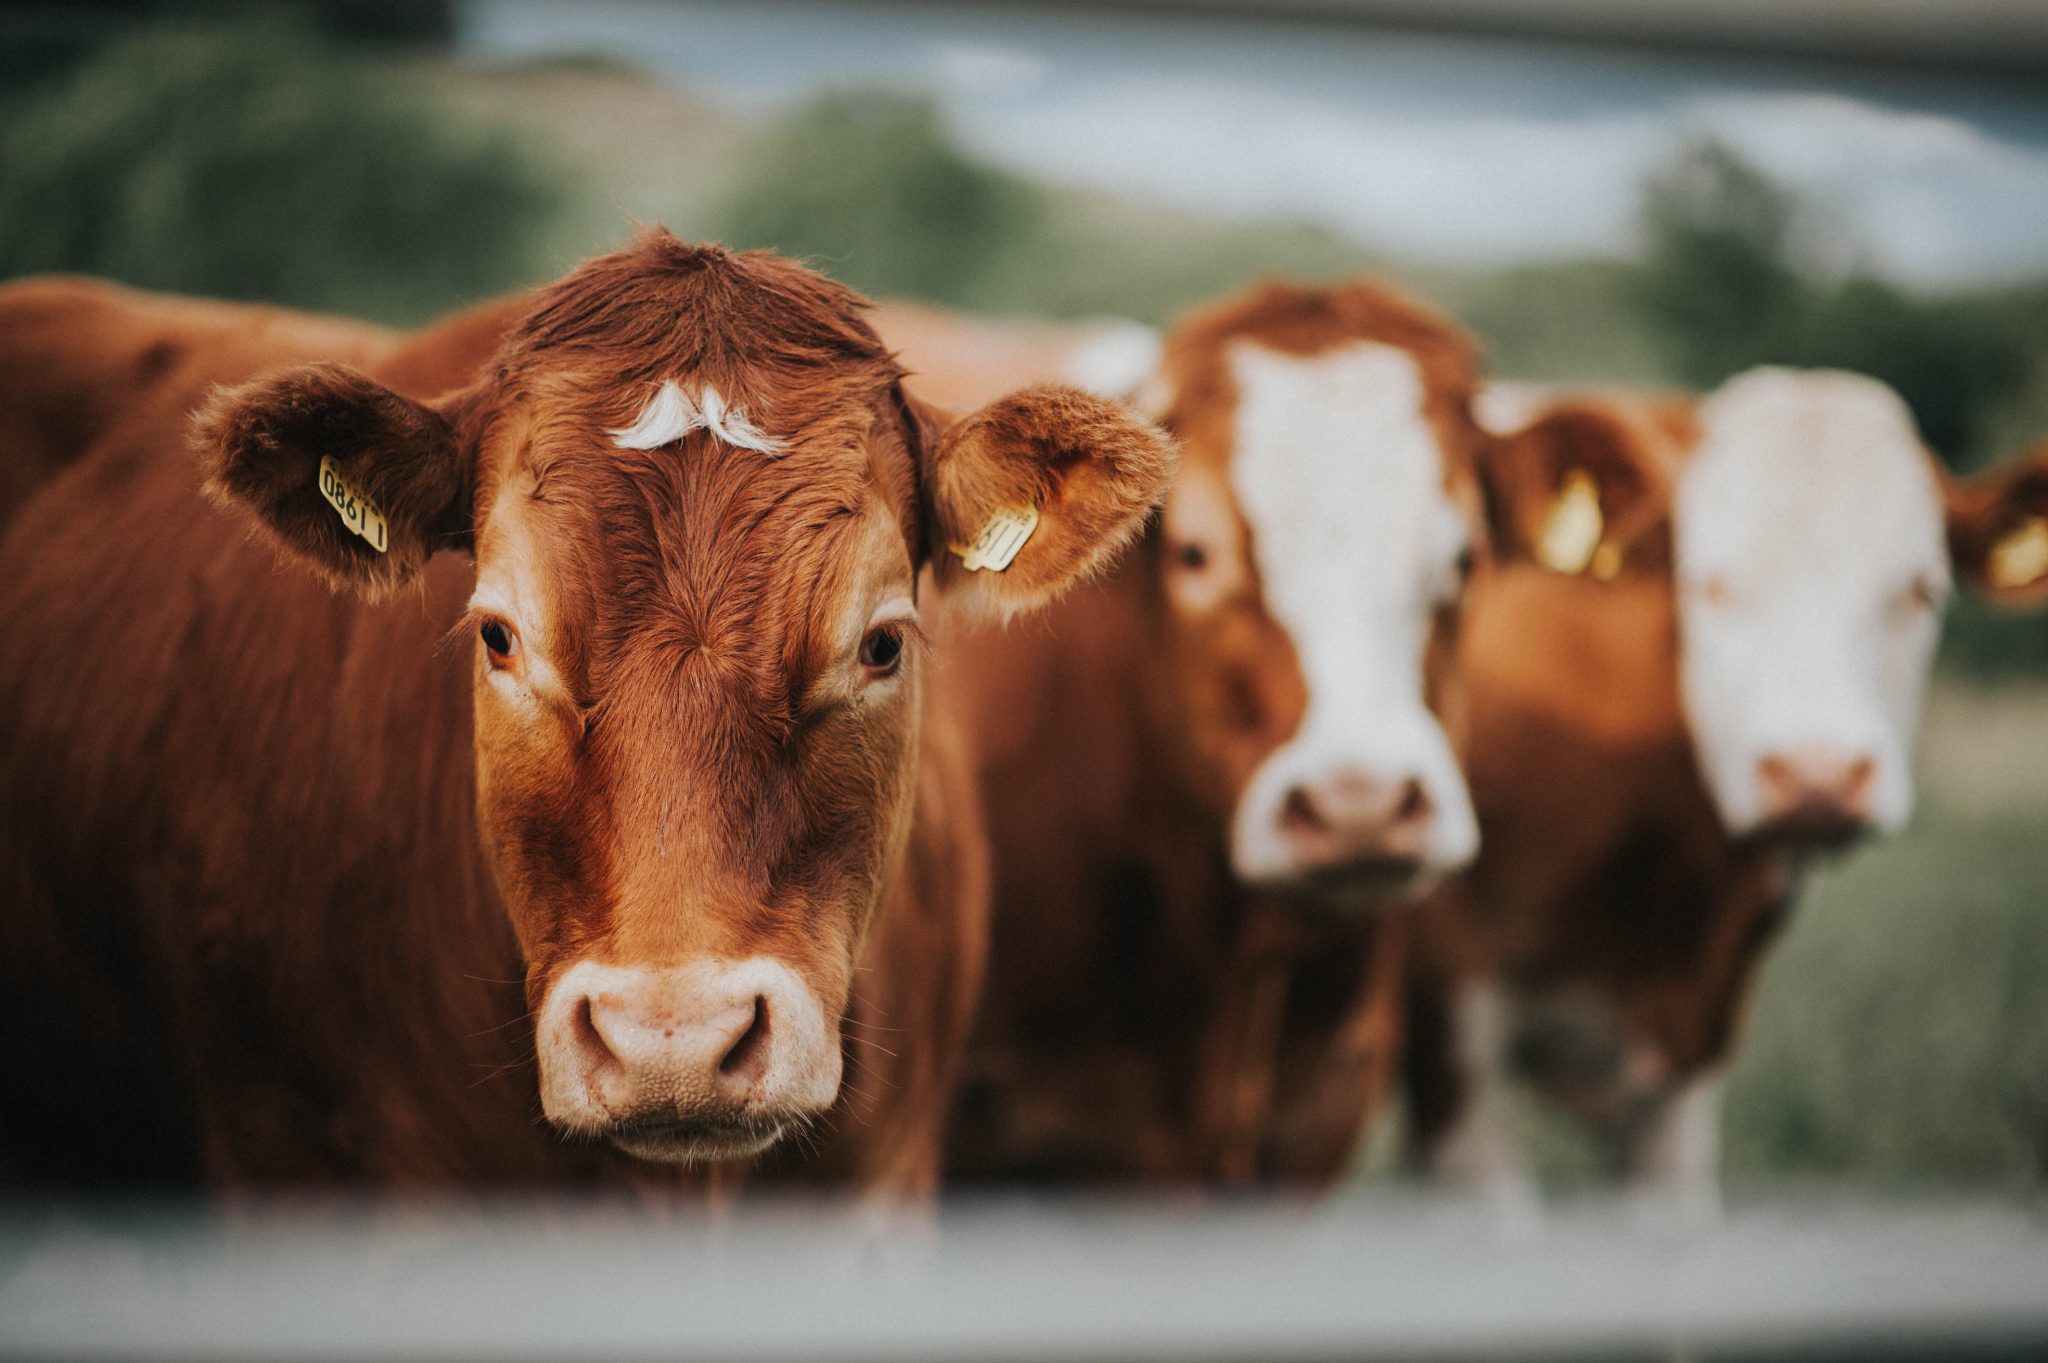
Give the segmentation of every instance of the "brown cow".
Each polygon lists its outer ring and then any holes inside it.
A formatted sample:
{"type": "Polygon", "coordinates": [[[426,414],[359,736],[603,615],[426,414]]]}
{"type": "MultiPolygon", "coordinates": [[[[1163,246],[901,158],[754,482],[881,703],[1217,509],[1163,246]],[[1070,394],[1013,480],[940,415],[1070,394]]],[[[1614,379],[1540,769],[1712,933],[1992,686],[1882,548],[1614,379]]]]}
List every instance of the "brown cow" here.
{"type": "MultiPolygon", "coordinates": [[[[1168,337],[1163,380],[1165,423],[1183,442],[1183,468],[1158,524],[1120,569],[1030,626],[964,641],[951,662],[972,680],[973,733],[996,854],[996,951],[949,1166],[977,1177],[1133,1178],[1165,1183],[1332,1179],[1393,1076],[1401,920],[1381,909],[1455,870],[1473,852],[1474,822],[1444,721],[1457,710],[1444,675],[1464,576],[1484,542],[1474,470],[1473,349],[1452,325],[1389,290],[1362,283],[1329,288],[1264,285],[1194,314],[1168,337]]],[[[958,392],[961,346],[904,347],[913,378],[936,368],[958,392]]]]}
{"type": "Polygon", "coordinates": [[[106,404],[0,541],[0,763],[7,809],[0,827],[1,1169],[17,1184],[513,1183],[589,1175],[630,1161],[772,1161],[886,1193],[929,1190],[950,1073],[981,973],[983,843],[945,716],[922,704],[931,595],[997,615],[1029,608],[1104,562],[1154,504],[1168,468],[1164,440],[1106,403],[1053,387],[1018,393],[953,423],[908,399],[856,296],[785,261],[685,245],[658,231],[539,292],[481,375],[432,402],[398,391],[469,370],[498,313],[409,340],[261,309],[105,294],[91,306],[99,343],[11,341],[48,360],[40,414],[106,404]],[[1035,515],[1030,536],[970,565],[947,550],[1035,515]],[[118,377],[151,353],[161,374],[132,413],[121,410],[118,377]],[[223,382],[197,424],[200,462],[187,455],[185,413],[223,382]]]}
{"type": "MultiPolygon", "coordinates": [[[[1502,528],[1502,564],[1469,594],[1461,663],[1472,722],[1467,771],[1484,836],[1476,865],[1426,907],[1415,958],[1409,1075],[1415,1136],[1424,1159],[1446,1181],[1495,1193],[1515,1212],[1533,1210],[1532,1191],[1505,1130],[1506,1075],[1517,1069],[1608,1141],[1631,1188],[1649,1204],[1694,1219],[1716,1208],[1717,1089],[1758,964],[1813,852],[1902,823],[1910,798],[1907,756],[1950,570],[1942,547],[1944,480],[1895,395],[1860,376],[1766,370],[1739,377],[1685,412],[1666,402],[1565,401],[1500,446],[1486,480],[1507,520],[1552,530],[1565,519],[1574,486],[1600,490],[1571,562],[1551,561],[1530,534],[1502,528]]],[[[2023,472],[1950,494],[1956,565],[1972,582],[2018,598],[2048,574],[2048,496],[2023,472]],[[2039,537],[2038,561],[2023,575],[2017,536],[2039,537]],[[2002,587],[1985,566],[2002,551],[2011,575],[2002,587]]]]}

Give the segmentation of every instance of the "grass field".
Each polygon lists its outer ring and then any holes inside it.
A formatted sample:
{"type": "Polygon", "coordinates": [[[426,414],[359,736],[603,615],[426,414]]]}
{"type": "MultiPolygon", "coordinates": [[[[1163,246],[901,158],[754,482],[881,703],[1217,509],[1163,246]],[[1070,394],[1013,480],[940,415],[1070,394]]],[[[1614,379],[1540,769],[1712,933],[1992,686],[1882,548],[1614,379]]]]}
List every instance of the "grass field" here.
{"type": "Polygon", "coordinates": [[[1731,1078],[1724,1129],[1731,1183],[1810,1174],[1877,1183],[2038,1190],[2048,1187],[2048,687],[1972,690],[1952,683],[1936,689],[1923,748],[1921,801],[1909,831],[1818,873],[1764,974],[1746,1043],[1731,1078]]]}

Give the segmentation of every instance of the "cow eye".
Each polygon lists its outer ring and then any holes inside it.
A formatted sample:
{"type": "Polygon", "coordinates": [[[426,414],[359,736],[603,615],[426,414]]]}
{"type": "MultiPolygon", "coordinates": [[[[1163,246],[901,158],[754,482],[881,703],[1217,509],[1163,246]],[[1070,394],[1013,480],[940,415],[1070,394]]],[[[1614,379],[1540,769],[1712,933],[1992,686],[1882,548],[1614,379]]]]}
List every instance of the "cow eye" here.
{"type": "Polygon", "coordinates": [[[519,645],[516,635],[506,623],[497,619],[488,619],[481,624],[479,634],[493,668],[504,668],[510,666],[517,655],[519,645]]]}
{"type": "Polygon", "coordinates": [[[863,638],[859,652],[859,660],[870,676],[878,679],[894,674],[900,666],[904,648],[904,633],[902,625],[886,624],[871,629],[863,638]]]}
{"type": "Polygon", "coordinates": [[[1469,581],[1474,570],[1475,562],[1475,555],[1471,546],[1468,545],[1460,549],[1456,557],[1454,567],[1457,581],[1461,584],[1469,581]]]}
{"type": "Polygon", "coordinates": [[[1899,603],[1903,609],[1912,614],[1938,609],[1943,603],[1944,595],[1942,586],[1933,576],[1923,575],[1914,580],[1902,594],[1899,603]]]}
{"type": "Polygon", "coordinates": [[[1174,552],[1175,561],[1181,567],[1190,571],[1197,571],[1205,567],[1209,560],[1208,552],[1202,545],[1192,542],[1182,542],[1174,552]]]}

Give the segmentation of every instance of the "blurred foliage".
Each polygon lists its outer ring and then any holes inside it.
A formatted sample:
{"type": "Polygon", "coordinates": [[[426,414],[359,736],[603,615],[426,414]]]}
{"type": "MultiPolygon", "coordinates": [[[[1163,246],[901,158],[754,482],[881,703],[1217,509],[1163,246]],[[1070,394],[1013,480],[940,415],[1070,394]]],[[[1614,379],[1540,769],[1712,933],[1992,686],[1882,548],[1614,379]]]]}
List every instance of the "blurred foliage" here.
{"type": "Polygon", "coordinates": [[[1377,263],[1363,248],[1324,228],[1289,224],[1229,226],[1113,196],[1046,187],[975,160],[951,140],[936,102],[927,97],[886,90],[835,91],[802,105],[760,135],[741,158],[744,168],[716,218],[717,235],[734,245],[766,246],[803,257],[873,295],[911,297],[994,313],[1058,318],[1110,313],[1154,322],[1263,273],[1313,279],[1357,274],[1377,263]]]}
{"type": "Polygon", "coordinates": [[[9,112],[0,131],[0,275],[80,270],[147,287],[241,299],[259,299],[392,321],[419,320],[466,301],[532,280],[536,241],[560,203],[552,178],[506,138],[461,124],[418,91],[403,88],[369,61],[296,25],[267,22],[226,27],[151,28],[113,42],[9,112]]]}
{"type": "Polygon", "coordinates": [[[733,245],[769,247],[816,263],[853,286],[878,294],[916,295],[959,306],[976,305],[987,270],[1038,230],[1043,209],[1040,193],[1026,180],[974,161],[954,145],[932,100],[872,90],[864,93],[829,93],[800,108],[754,145],[720,215],[720,235],[733,245]]]}
{"type": "Polygon", "coordinates": [[[1810,304],[1808,282],[1792,257],[1801,215],[1797,199],[1721,143],[1707,141],[1696,146],[1649,177],[1643,192],[1644,247],[1638,278],[1639,300],[1680,382],[1704,389],[1757,362],[1788,360],[1810,304]]]}
{"type": "MultiPolygon", "coordinates": [[[[1802,1175],[1851,1176],[1874,1183],[1990,1185],[2039,1192],[2048,1186],[2048,1011],[2040,1006],[2048,982],[2048,853],[2038,808],[1989,819],[1964,817],[1930,799],[1907,835],[1864,851],[1818,876],[1765,970],[1748,1040],[1729,1084],[1725,1131],[1729,1174],[1735,1180],[1802,1175]]],[[[2041,743],[2039,725],[2013,741],[2041,743]]]]}
{"type": "Polygon", "coordinates": [[[270,22],[288,19],[336,38],[379,43],[446,44],[454,38],[455,0],[25,0],[0,6],[0,99],[63,75],[142,23],[197,19],[212,23],[255,19],[270,22]]]}
{"type": "Polygon", "coordinates": [[[2017,400],[2048,353],[2048,339],[2034,311],[2005,292],[1927,297],[1857,269],[1833,280],[1812,263],[1819,218],[1811,207],[1718,141],[1693,145],[1645,185],[1642,215],[1645,239],[1636,297],[1678,380],[1703,390],[1752,365],[1771,363],[1849,369],[1881,378],[1905,397],[1930,444],[1955,467],[1968,468],[2006,451],[1986,448],[2003,410],[2017,400]]]}

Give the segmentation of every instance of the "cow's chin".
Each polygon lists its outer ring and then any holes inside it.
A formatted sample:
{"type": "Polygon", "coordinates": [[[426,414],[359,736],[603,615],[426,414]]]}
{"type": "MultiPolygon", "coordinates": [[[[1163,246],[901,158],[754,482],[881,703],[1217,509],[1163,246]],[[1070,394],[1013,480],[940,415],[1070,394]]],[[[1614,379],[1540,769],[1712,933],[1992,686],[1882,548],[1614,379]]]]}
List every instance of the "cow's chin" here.
{"type": "Polygon", "coordinates": [[[1417,858],[1371,857],[1328,866],[1244,878],[1249,889],[1287,899],[1318,915],[1349,918],[1402,907],[1433,890],[1449,873],[1445,867],[1417,858]]]}
{"type": "Polygon", "coordinates": [[[1748,831],[1747,840],[1756,845],[1790,853],[1823,855],[1841,853],[1875,836],[1878,830],[1871,821],[1825,807],[1816,807],[1794,811],[1756,824],[1748,831]]]}
{"type": "Polygon", "coordinates": [[[798,1122],[795,1118],[760,1116],[641,1119],[624,1121],[600,1133],[609,1144],[630,1157],[654,1163],[697,1165],[735,1161],[759,1155],[773,1147],[798,1122]]]}

